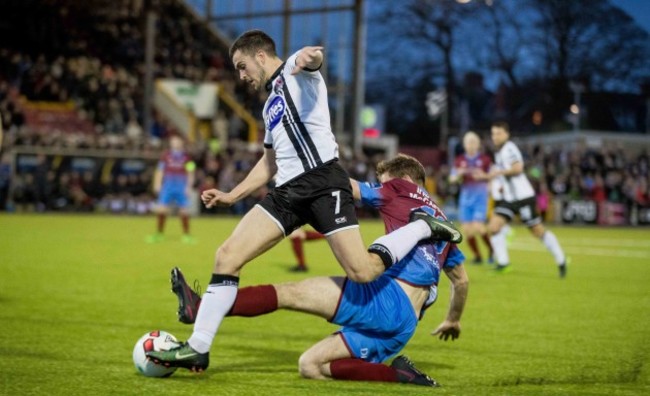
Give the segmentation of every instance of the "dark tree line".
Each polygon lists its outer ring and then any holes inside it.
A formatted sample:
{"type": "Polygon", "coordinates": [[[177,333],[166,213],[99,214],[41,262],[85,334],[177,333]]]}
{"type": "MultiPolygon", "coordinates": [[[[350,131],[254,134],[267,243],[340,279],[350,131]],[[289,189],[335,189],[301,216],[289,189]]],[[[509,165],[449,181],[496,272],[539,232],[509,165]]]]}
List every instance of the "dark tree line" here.
{"type": "Polygon", "coordinates": [[[378,0],[370,3],[368,30],[367,101],[386,104],[388,111],[388,129],[399,134],[405,143],[434,144],[439,134],[440,121],[428,117],[424,104],[427,93],[437,88],[445,88],[449,98],[449,120],[452,131],[467,127],[484,130],[494,118],[505,118],[522,131],[570,129],[568,111],[575,98],[573,87],[583,86],[581,126],[594,129],[629,129],[644,130],[644,96],[649,94],[645,88],[650,80],[650,35],[627,14],[606,0],[474,0],[465,4],[452,0],[406,0],[399,2],[378,0]],[[630,113],[629,117],[641,120],[634,126],[616,121],[622,111],[630,113]],[[598,114],[603,110],[603,102],[611,101],[611,115],[598,114]]]}

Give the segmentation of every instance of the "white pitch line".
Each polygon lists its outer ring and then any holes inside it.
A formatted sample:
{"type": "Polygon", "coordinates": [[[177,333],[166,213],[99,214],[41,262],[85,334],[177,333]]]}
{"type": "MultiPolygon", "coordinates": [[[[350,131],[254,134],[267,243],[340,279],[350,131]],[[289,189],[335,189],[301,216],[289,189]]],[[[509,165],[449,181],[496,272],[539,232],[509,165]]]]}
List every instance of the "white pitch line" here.
{"type": "Polygon", "coordinates": [[[644,243],[642,241],[633,239],[618,239],[586,238],[581,238],[577,239],[571,238],[561,238],[560,243],[564,242],[568,244],[572,244],[592,246],[603,246],[626,247],[635,248],[650,249],[650,233],[648,233],[648,241],[644,243]]]}
{"type": "MultiPolygon", "coordinates": [[[[567,254],[572,255],[590,255],[594,256],[623,257],[631,258],[650,259],[650,251],[633,251],[618,249],[617,250],[604,248],[587,248],[563,244],[563,247],[567,254]]],[[[508,249],[523,251],[546,251],[546,249],[542,243],[512,243],[508,245],[508,249]]]]}

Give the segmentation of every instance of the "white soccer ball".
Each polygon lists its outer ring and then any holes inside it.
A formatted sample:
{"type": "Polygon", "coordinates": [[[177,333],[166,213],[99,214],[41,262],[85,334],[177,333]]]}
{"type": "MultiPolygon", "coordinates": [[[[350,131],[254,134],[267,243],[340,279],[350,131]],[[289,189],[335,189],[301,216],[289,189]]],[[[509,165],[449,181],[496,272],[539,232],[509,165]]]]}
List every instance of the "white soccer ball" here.
{"type": "Polygon", "coordinates": [[[176,367],[167,367],[155,363],[146,357],[146,352],[155,351],[166,351],[179,345],[178,341],[172,334],[160,330],[156,330],[143,335],[136,343],[133,352],[133,360],[136,368],[139,372],[148,377],[168,377],[176,371],[176,367]]]}

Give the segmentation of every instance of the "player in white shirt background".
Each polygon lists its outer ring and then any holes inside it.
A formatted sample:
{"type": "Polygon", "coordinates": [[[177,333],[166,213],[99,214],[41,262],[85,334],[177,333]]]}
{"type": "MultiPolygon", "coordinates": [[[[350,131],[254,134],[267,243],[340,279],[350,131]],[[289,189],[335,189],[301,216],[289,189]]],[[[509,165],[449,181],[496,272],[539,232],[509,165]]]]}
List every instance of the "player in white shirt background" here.
{"type": "Polygon", "coordinates": [[[498,121],[492,124],[491,137],[496,150],[495,157],[495,166],[484,178],[496,181],[500,190],[502,200],[495,202],[494,212],[488,224],[488,230],[491,235],[491,240],[497,265],[496,269],[500,271],[506,271],[510,269],[509,255],[507,249],[506,232],[502,232],[504,228],[517,214],[532,234],[541,240],[553,256],[557,264],[560,277],[565,277],[567,265],[565,254],[554,233],[545,227],[536,207],[535,192],[524,171],[524,161],[521,153],[517,146],[510,140],[510,129],[507,123],[498,121]]]}

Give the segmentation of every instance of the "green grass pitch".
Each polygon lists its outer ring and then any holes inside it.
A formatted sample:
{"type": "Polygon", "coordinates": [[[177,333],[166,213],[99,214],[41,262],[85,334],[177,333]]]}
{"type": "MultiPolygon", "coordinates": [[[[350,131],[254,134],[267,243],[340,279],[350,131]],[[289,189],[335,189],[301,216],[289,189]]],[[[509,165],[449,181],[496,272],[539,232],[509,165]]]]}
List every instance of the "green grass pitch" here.
{"type": "MultiPolygon", "coordinates": [[[[392,384],[304,380],[299,377],[296,363],[302,351],[337,328],[319,318],[292,312],[279,312],[259,318],[226,318],[212,348],[210,369],[199,376],[183,370],[166,379],[145,378],[137,373],[130,358],[135,341],[148,330],[163,329],[185,340],[192,328],[176,322],[176,297],[170,292],[169,269],[179,265],[189,279],[198,278],[205,287],[211,271],[215,248],[233,230],[236,218],[199,218],[191,222],[198,244],[181,244],[178,219],[169,218],[166,242],[152,246],[143,241],[154,228],[155,218],[16,214],[0,216],[0,395],[88,395],[109,394],[202,395],[378,395],[382,394],[421,395],[555,395],[564,394],[623,395],[650,394],[650,233],[649,229],[595,228],[553,228],[572,260],[567,279],[560,281],[550,253],[524,229],[518,226],[510,251],[514,272],[495,276],[486,266],[466,265],[470,276],[470,291],[460,340],[445,343],[429,335],[445,315],[448,301],[448,281],[442,279],[439,301],[430,309],[404,353],[444,386],[440,390],[392,384]]],[[[311,271],[307,274],[288,273],[287,268],[295,264],[287,241],[248,265],[243,272],[242,285],[298,280],[306,276],[343,274],[323,240],[304,246],[311,271]]],[[[362,231],[367,244],[384,232],[382,222],[362,221],[362,231]]]]}

